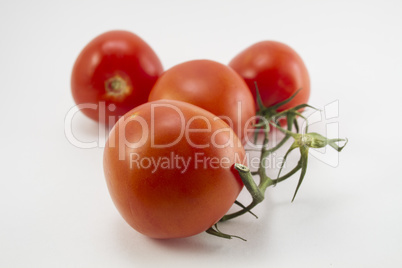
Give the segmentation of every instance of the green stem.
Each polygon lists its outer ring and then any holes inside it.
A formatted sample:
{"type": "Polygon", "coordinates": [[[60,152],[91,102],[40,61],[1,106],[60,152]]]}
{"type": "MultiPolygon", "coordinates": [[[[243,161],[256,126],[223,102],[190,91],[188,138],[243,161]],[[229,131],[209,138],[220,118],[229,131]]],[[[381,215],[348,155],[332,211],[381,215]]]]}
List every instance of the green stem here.
{"type": "Polygon", "coordinates": [[[262,201],[262,200],[259,202],[254,202],[254,201],[244,209],[238,211],[230,214],[228,214],[224,216],[220,219],[220,222],[223,222],[234,218],[242,215],[248,212],[258,204],[262,201]]]}
{"type": "MultiPolygon", "coordinates": [[[[256,115],[263,118],[256,126],[255,139],[255,143],[262,128],[264,136],[261,149],[259,166],[257,171],[251,172],[248,167],[240,164],[235,164],[235,167],[238,172],[245,187],[252,197],[252,202],[247,206],[242,205],[239,201],[234,202],[242,208],[238,211],[226,215],[221,218],[220,222],[226,221],[247,213],[255,215],[250,211],[265,199],[265,193],[267,188],[285,180],[301,170],[300,178],[293,197],[292,203],[296,195],[306,173],[308,157],[308,148],[320,148],[329,145],[339,152],[345,147],[347,140],[339,139],[328,139],[316,133],[309,133],[307,118],[302,115],[299,110],[309,107],[314,108],[307,104],[302,104],[290,109],[281,112],[277,112],[279,107],[289,102],[297,93],[297,92],[286,100],[272,107],[264,107],[256,85],[257,102],[259,109],[256,115]],[[292,150],[299,148],[301,156],[296,166],[286,174],[281,176],[282,164],[276,179],[271,179],[266,173],[265,163],[268,156],[284,145],[289,139],[291,137],[294,141],[284,156],[284,162],[292,150]],[[285,134],[284,138],[274,147],[268,149],[268,134],[271,130],[270,125],[285,134]],[[307,124],[303,134],[299,133],[297,118],[303,119],[307,124]],[[287,129],[282,128],[278,123],[278,120],[284,117],[287,119],[287,129]],[[253,178],[253,175],[258,175],[260,180],[258,186],[253,178]],[[344,145],[340,146],[335,143],[341,141],[345,141],[344,145]],[[294,124],[296,132],[291,131],[294,124]]],[[[215,224],[215,230],[212,226],[207,232],[224,238],[228,238],[235,237],[220,232],[215,224]]]]}
{"type": "Polygon", "coordinates": [[[294,174],[301,169],[302,165],[300,161],[299,162],[298,164],[297,164],[295,168],[294,168],[289,172],[285,175],[276,179],[273,180],[273,184],[276,184],[285,180],[290,177],[294,174]]]}
{"type": "Polygon", "coordinates": [[[234,213],[225,215],[220,221],[226,221],[244,214],[248,212],[258,204],[262,202],[264,199],[264,194],[256,184],[254,180],[248,167],[245,166],[240,164],[235,164],[235,168],[239,173],[244,185],[251,195],[253,199],[252,203],[246,207],[234,213]]]}
{"type": "Polygon", "coordinates": [[[260,202],[264,199],[264,193],[262,193],[257,185],[254,180],[248,167],[245,166],[241,164],[235,164],[235,167],[239,174],[245,186],[250,193],[254,201],[259,203],[260,202]]]}

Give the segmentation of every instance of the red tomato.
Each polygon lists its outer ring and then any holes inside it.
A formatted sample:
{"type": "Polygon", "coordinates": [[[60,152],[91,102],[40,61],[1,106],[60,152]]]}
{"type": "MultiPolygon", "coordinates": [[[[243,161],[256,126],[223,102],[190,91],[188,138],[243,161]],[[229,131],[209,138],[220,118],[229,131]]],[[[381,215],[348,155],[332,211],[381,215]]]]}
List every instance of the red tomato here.
{"type": "Polygon", "coordinates": [[[292,96],[297,90],[302,89],[292,101],[280,107],[279,112],[307,102],[310,94],[310,81],[307,69],[300,56],[291,48],[285,44],[273,41],[262,41],[249,47],[236,56],[229,64],[247,83],[254,97],[256,96],[255,81],[257,83],[263,104],[267,107],[274,105],[292,96]]]}
{"type": "Polygon", "coordinates": [[[179,100],[191,103],[207,110],[220,117],[232,127],[244,143],[246,135],[245,132],[253,124],[249,121],[255,114],[255,103],[253,97],[244,81],[237,73],[227,66],[210,60],[193,60],[175,66],[164,72],[157,81],[150,94],[149,99],[150,101],[162,99],[168,99],[179,100]]]}
{"type": "Polygon", "coordinates": [[[150,91],[157,79],[163,71],[161,63],[157,56],[150,46],[139,37],[131,32],[123,31],[111,31],[100,35],[91,41],[80,53],[74,65],[71,80],[72,95],[77,104],[92,104],[92,106],[82,109],[83,113],[94,120],[113,125],[117,121],[118,117],[123,115],[130,110],[135,107],[146,102],[150,91]]]}
{"type": "Polygon", "coordinates": [[[157,238],[170,238],[185,237],[197,234],[206,230],[218,221],[231,207],[241,190],[243,185],[237,172],[232,168],[235,162],[243,163],[245,152],[240,141],[229,126],[223,121],[204,109],[185,102],[169,100],[161,100],[144,104],[135,108],[122,117],[113,127],[104,151],[104,171],[110,194],[118,210],[126,221],[136,230],[150,237],[157,238]]]}

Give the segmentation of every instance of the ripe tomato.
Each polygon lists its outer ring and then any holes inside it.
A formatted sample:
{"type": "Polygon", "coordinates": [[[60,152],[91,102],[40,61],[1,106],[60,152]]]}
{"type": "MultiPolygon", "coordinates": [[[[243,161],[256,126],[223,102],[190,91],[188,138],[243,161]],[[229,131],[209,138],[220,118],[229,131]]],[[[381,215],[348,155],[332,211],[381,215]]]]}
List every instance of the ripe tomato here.
{"type": "Polygon", "coordinates": [[[207,110],[220,117],[225,121],[233,128],[240,139],[244,142],[246,135],[245,131],[252,125],[249,119],[252,119],[255,114],[255,103],[253,97],[244,81],[237,73],[227,66],[210,60],[193,60],[175,66],[164,72],[157,81],[150,94],[149,100],[170,99],[184,101],[198,106],[207,110]]]}
{"type": "Polygon", "coordinates": [[[157,238],[170,238],[185,237],[197,234],[206,230],[214,224],[228,211],[240,192],[243,185],[237,172],[233,168],[234,163],[244,161],[245,153],[240,141],[229,126],[223,121],[204,109],[185,102],[169,100],[159,100],[138,106],[119,119],[112,129],[104,150],[104,172],[111,197],[122,216],[134,229],[150,237],[157,238]]]}
{"type": "Polygon", "coordinates": [[[150,46],[139,37],[131,32],[123,31],[112,31],[101,34],[91,41],[81,52],[76,60],[72,71],[71,84],[72,94],[74,99],[77,104],[93,104],[81,110],[84,114],[93,119],[100,122],[112,125],[117,121],[118,117],[123,115],[130,110],[135,107],[146,102],[150,91],[157,79],[163,71],[161,63],[157,56],[150,46]]]}
{"type": "Polygon", "coordinates": [[[229,64],[247,83],[254,97],[256,96],[255,81],[257,83],[263,104],[267,107],[274,105],[291,97],[298,89],[302,90],[295,96],[293,100],[279,108],[279,112],[307,102],[310,94],[310,81],[307,69],[300,56],[291,48],[285,44],[273,41],[262,41],[249,47],[233,58],[229,64]]]}

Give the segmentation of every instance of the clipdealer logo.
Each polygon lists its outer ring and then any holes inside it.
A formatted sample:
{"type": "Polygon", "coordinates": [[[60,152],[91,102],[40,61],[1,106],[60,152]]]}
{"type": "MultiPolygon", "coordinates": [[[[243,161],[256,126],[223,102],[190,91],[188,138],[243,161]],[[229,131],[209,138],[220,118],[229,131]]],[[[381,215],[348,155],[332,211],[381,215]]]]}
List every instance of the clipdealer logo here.
{"type": "MultiPolygon", "coordinates": [[[[136,121],[141,127],[142,136],[139,140],[133,143],[128,141],[124,136],[123,130],[119,136],[119,143],[123,143],[128,148],[137,148],[142,146],[149,140],[153,148],[169,148],[184,138],[193,148],[205,148],[212,146],[219,148],[223,148],[227,146],[235,146],[229,141],[225,144],[220,144],[216,142],[216,136],[221,132],[230,130],[223,129],[211,134],[211,140],[202,144],[195,144],[191,138],[191,133],[204,132],[211,132],[211,124],[209,120],[200,116],[196,116],[185,122],[182,111],[174,105],[168,104],[155,104],[152,108],[152,119],[149,123],[140,116],[133,115],[126,120],[117,121],[117,118],[109,118],[111,122],[118,122],[123,129],[131,121],[136,121]],[[162,106],[171,108],[176,111],[181,120],[180,132],[176,139],[166,144],[157,144],[155,137],[155,110],[162,106]],[[201,129],[192,128],[192,123],[198,120],[205,121],[206,127],[201,129]]],[[[84,149],[99,148],[104,148],[107,141],[109,130],[102,124],[97,124],[97,134],[96,139],[89,141],[85,141],[77,135],[77,131],[73,131],[73,122],[76,114],[84,109],[98,109],[100,118],[104,118],[106,109],[114,110],[115,106],[113,104],[106,106],[104,102],[100,102],[99,105],[90,103],[75,105],[68,111],[65,117],[64,128],[66,138],[69,143],[78,148],[84,149]]],[[[320,132],[328,137],[335,138],[339,137],[339,101],[337,100],[324,106],[323,111],[315,111],[307,116],[310,129],[317,125],[321,126],[320,132]]],[[[172,159],[167,163],[166,159],[144,159],[137,155],[130,156],[130,160],[135,165],[142,167],[148,166],[171,167],[174,163],[184,163],[179,167],[188,168],[188,160],[179,160],[185,156],[174,155],[172,159]]],[[[339,163],[339,152],[325,148],[316,149],[310,148],[309,154],[321,161],[335,168],[339,163]]],[[[280,166],[284,158],[274,153],[269,156],[266,166],[276,168],[280,166]]],[[[246,127],[245,130],[249,133],[245,133],[246,141],[245,147],[256,149],[260,147],[251,141],[254,131],[246,127]]],[[[248,155],[248,166],[258,168],[259,158],[248,155]]],[[[225,163],[225,158],[219,160],[203,161],[212,167],[225,163]]],[[[270,140],[270,144],[277,144],[281,136],[274,131],[270,140]]],[[[245,124],[250,127],[253,121],[257,119],[266,119],[258,117],[250,118],[245,124]]],[[[122,149],[119,153],[119,158],[124,159],[127,155],[122,149]]],[[[110,139],[109,146],[116,146],[115,141],[110,139]]],[[[224,118],[230,125],[230,118],[224,118]]],[[[305,129],[306,125],[302,125],[301,130],[305,129]]]]}

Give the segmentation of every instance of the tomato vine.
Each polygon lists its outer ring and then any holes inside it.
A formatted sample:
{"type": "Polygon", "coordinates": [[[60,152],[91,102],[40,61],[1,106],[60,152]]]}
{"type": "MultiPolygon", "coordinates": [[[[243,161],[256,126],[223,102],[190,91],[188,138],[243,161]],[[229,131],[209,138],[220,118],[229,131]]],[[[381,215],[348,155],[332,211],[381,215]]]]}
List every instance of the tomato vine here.
{"type": "MultiPolygon", "coordinates": [[[[242,208],[235,212],[223,216],[219,222],[227,221],[240,216],[246,213],[250,213],[256,216],[251,210],[264,200],[267,188],[285,180],[291,177],[299,171],[301,171],[297,185],[292,199],[292,203],[296,196],[306,174],[307,168],[309,148],[322,148],[328,145],[339,152],[345,147],[348,141],[347,139],[329,139],[315,132],[308,132],[308,119],[299,111],[305,108],[317,109],[307,104],[303,104],[277,113],[278,108],[290,102],[300,90],[295,93],[288,99],[270,107],[265,107],[262,102],[258,89],[257,84],[255,84],[256,90],[256,96],[258,107],[257,118],[260,120],[254,125],[255,131],[254,143],[256,143],[258,135],[262,132],[263,140],[260,152],[260,156],[259,167],[257,171],[252,172],[248,167],[241,164],[235,164],[235,168],[238,172],[242,180],[245,187],[252,197],[252,202],[246,206],[238,201],[234,203],[242,208]],[[277,176],[274,180],[268,176],[264,164],[265,160],[273,153],[283,146],[292,137],[293,143],[287,151],[285,155],[277,176]],[[294,168],[284,175],[281,176],[283,166],[287,159],[289,153],[298,148],[300,152],[300,159],[294,168]],[[275,128],[285,134],[281,141],[274,147],[268,149],[269,140],[268,134],[275,128]],[[298,118],[304,120],[306,124],[305,130],[301,134],[298,122],[298,118]],[[286,129],[282,128],[278,122],[284,119],[286,120],[286,129]],[[259,179],[258,186],[254,179],[254,175],[258,175],[259,179]],[[345,142],[342,146],[337,145],[338,142],[345,142]]],[[[226,239],[237,238],[244,239],[238,236],[226,234],[219,230],[216,223],[205,232],[226,239]]]]}

